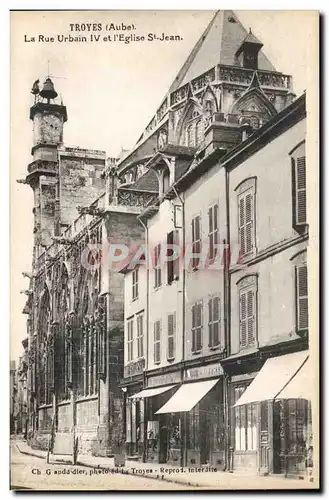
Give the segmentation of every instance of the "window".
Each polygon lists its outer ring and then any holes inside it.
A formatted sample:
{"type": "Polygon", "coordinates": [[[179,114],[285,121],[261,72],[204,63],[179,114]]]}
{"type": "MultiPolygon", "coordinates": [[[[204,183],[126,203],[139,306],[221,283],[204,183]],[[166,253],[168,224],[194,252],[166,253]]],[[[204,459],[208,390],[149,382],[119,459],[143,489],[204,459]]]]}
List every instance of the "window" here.
{"type": "Polygon", "coordinates": [[[161,322],[157,320],[154,324],[154,363],[158,364],[159,363],[161,362],[161,322]]]}
{"type": "Polygon", "coordinates": [[[195,145],[197,146],[202,142],[203,136],[203,131],[202,120],[200,119],[196,121],[195,126],[195,145]]]}
{"type": "Polygon", "coordinates": [[[163,173],[162,180],[162,192],[165,193],[167,192],[170,186],[170,173],[168,168],[167,167],[163,173]]]}
{"type": "Polygon", "coordinates": [[[186,128],[186,146],[194,147],[194,140],[195,139],[194,134],[194,124],[190,123],[186,128]]]}
{"type": "Polygon", "coordinates": [[[171,256],[176,257],[172,260],[167,260],[167,274],[168,284],[170,284],[175,280],[179,280],[179,255],[174,256],[173,245],[175,250],[178,250],[179,246],[179,234],[177,230],[175,231],[171,231],[167,236],[167,257],[171,256]]]}
{"type": "Polygon", "coordinates": [[[254,194],[251,188],[240,195],[238,200],[239,212],[239,239],[240,251],[241,255],[247,255],[253,252],[254,248],[254,194]]]}
{"type": "MultiPolygon", "coordinates": [[[[236,451],[251,451],[257,449],[257,404],[250,404],[239,406],[233,409],[234,414],[235,428],[234,438],[236,451]]],[[[245,390],[247,386],[234,386],[234,402],[237,402],[245,390]]]]}
{"type": "Polygon", "coordinates": [[[127,362],[131,362],[133,359],[133,318],[127,320],[127,362]]]}
{"type": "Polygon", "coordinates": [[[303,262],[303,264],[296,266],[296,304],[297,326],[297,331],[300,332],[304,331],[308,329],[308,279],[307,264],[303,262]]]}
{"type": "Polygon", "coordinates": [[[306,160],[305,156],[300,156],[292,159],[292,170],[293,192],[293,226],[297,229],[306,225],[307,221],[306,193],[306,160]]]}
{"type": "Polygon", "coordinates": [[[209,259],[210,263],[215,261],[217,254],[218,250],[216,246],[219,242],[218,227],[218,205],[216,204],[210,208],[208,212],[209,232],[209,259]]]}
{"type": "Polygon", "coordinates": [[[161,286],[161,264],[160,260],[161,248],[161,244],[159,244],[155,247],[154,254],[154,264],[155,280],[154,284],[155,288],[157,288],[161,286]]]}
{"type": "Polygon", "coordinates": [[[132,277],[132,300],[136,300],[138,297],[138,282],[139,268],[137,267],[133,270],[132,277]]]}
{"type": "Polygon", "coordinates": [[[196,353],[201,351],[202,345],[202,312],[203,314],[202,301],[193,305],[192,310],[192,352],[196,353]]]}
{"type": "Polygon", "coordinates": [[[243,349],[255,346],[256,342],[256,306],[257,276],[247,276],[239,284],[239,331],[240,349],[243,349]]]}
{"type": "Polygon", "coordinates": [[[195,254],[200,255],[197,257],[193,257],[192,262],[192,266],[193,270],[198,268],[200,264],[201,248],[201,217],[198,215],[192,219],[192,250],[193,254],[195,254]]]}
{"type": "Polygon", "coordinates": [[[220,343],[220,301],[219,297],[211,297],[208,302],[209,324],[209,347],[212,348],[218,347],[220,343]]]}
{"type": "Polygon", "coordinates": [[[176,314],[174,313],[168,315],[168,338],[167,359],[171,360],[175,358],[175,343],[176,323],[176,314]]]}
{"type": "Polygon", "coordinates": [[[144,317],[143,313],[141,313],[137,315],[137,357],[141,359],[144,355],[144,347],[143,349],[144,336],[143,325],[144,317]]]}

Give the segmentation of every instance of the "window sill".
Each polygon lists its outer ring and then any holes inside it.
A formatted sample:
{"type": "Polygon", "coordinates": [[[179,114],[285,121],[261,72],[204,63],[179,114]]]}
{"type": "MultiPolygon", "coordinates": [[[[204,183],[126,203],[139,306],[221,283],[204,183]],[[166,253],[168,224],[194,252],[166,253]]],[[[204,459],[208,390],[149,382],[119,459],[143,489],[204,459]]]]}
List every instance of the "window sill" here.
{"type": "Polygon", "coordinates": [[[71,403],[71,400],[69,399],[65,399],[67,400],[63,400],[57,403],[57,407],[58,406],[64,405],[63,406],[71,403]]]}
{"type": "Polygon", "coordinates": [[[95,395],[82,396],[77,399],[76,402],[77,403],[83,402],[96,400],[98,399],[98,395],[97,394],[95,395]]]}
{"type": "Polygon", "coordinates": [[[208,345],[208,348],[211,350],[216,350],[220,348],[221,346],[219,343],[218,345],[212,346],[213,345],[208,345]]]}
{"type": "Polygon", "coordinates": [[[158,291],[160,289],[162,285],[160,285],[158,286],[153,288],[154,292],[158,291]]]}
{"type": "Polygon", "coordinates": [[[175,357],[168,358],[167,356],[167,361],[171,363],[175,360],[175,357]]]}
{"type": "Polygon", "coordinates": [[[155,366],[156,365],[160,365],[161,363],[161,361],[154,361],[155,366]]]}
{"type": "Polygon", "coordinates": [[[137,301],[139,297],[138,296],[133,298],[132,297],[132,302],[133,302],[137,301]]]}
{"type": "Polygon", "coordinates": [[[199,350],[192,351],[192,355],[197,355],[201,353],[202,352],[202,348],[199,350]]]}

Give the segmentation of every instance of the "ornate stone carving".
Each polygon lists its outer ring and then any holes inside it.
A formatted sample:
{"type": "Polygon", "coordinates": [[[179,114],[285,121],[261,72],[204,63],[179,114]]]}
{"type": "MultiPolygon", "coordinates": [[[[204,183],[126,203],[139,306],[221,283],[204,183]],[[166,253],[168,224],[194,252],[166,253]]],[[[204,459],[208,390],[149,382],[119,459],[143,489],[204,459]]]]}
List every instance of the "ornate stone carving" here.
{"type": "Polygon", "coordinates": [[[98,207],[92,207],[94,206],[85,207],[79,206],[78,205],[77,210],[80,215],[84,215],[86,214],[94,216],[101,216],[104,214],[105,210],[98,207]]]}
{"type": "Polygon", "coordinates": [[[156,200],[157,196],[149,193],[143,193],[135,191],[119,189],[118,194],[118,205],[133,206],[144,208],[156,200]]]}

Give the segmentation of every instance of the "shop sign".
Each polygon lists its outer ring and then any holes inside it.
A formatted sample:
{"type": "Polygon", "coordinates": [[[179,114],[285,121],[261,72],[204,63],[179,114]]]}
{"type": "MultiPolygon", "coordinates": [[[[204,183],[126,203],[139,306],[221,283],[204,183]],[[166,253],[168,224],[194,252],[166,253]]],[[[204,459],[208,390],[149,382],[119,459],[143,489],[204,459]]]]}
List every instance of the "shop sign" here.
{"type": "Polygon", "coordinates": [[[167,373],[150,377],[147,382],[147,386],[150,387],[158,386],[162,386],[181,382],[181,378],[180,373],[178,370],[177,372],[167,373]]]}
{"type": "Polygon", "coordinates": [[[184,381],[194,380],[206,378],[211,378],[216,376],[220,376],[224,375],[223,369],[220,363],[215,364],[207,365],[190,368],[185,370],[184,375],[184,381]]]}
{"type": "Polygon", "coordinates": [[[141,374],[142,374],[145,366],[145,359],[141,359],[137,361],[124,366],[124,378],[126,378],[141,374]]]}

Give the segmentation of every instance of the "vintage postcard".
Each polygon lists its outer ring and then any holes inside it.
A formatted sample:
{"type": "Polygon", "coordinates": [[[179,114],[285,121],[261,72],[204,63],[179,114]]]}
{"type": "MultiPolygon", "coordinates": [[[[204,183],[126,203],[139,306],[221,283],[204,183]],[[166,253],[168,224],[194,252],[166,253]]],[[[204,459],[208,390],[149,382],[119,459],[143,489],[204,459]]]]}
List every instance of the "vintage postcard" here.
{"type": "Polygon", "coordinates": [[[11,315],[10,412],[11,489],[54,490],[220,490],[319,489],[318,201],[319,163],[318,73],[319,17],[318,11],[236,11],[228,10],[106,11],[11,11],[11,153],[11,315]]]}

